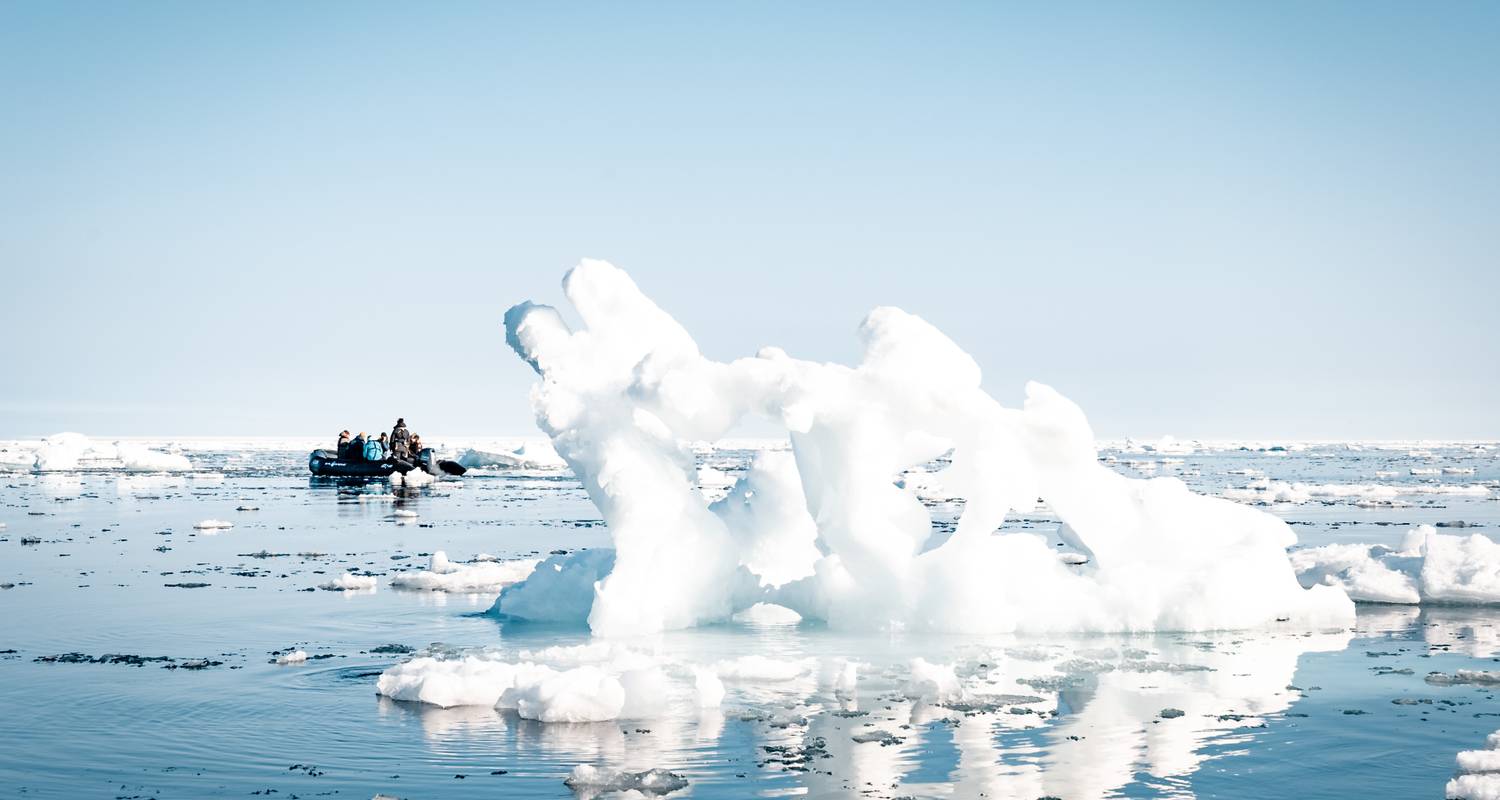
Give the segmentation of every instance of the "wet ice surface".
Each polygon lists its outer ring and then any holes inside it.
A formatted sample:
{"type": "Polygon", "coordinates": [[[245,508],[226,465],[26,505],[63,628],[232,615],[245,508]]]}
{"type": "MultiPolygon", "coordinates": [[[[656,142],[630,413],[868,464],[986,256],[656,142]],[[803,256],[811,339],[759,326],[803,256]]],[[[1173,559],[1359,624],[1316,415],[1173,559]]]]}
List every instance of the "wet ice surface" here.
{"type": "MultiPolygon", "coordinates": [[[[515,661],[522,651],[587,643],[587,631],[504,624],[483,614],[495,596],[394,589],[391,578],[428,569],[437,550],[459,563],[483,553],[504,561],[609,543],[591,505],[565,472],[492,469],[460,481],[395,491],[386,482],[340,483],[307,478],[304,451],[191,450],[192,475],[0,472],[0,585],[0,679],[9,735],[0,751],[0,795],[35,797],[281,797],[574,796],[564,781],[580,763],[627,775],[663,768],[689,780],[674,796],[1060,797],[1157,796],[1439,797],[1455,774],[1455,754],[1480,748],[1500,723],[1496,683],[1471,677],[1500,671],[1500,609],[1364,606],[1352,631],[1019,638],[850,634],[809,626],[737,623],[628,641],[623,646],[669,666],[714,664],[754,655],[807,667],[789,680],[724,679],[727,695],[718,711],[673,704],[661,719],[547,725],[486,707],[439,708],[379,698],[374,687],[380,671],[416,656],[488,652],[515,661]],[[852,694],[819,676],[840,659],[859,664],[852,694]],[[911,675],[917,658],[952,672],[959,692],[911,675]],[[376,589],[324,590],[345,575],[376,579],[376,589]],[[208,519],[229,522],[232,528],[194,528],[208,519]]],[[[1500,521],[1500,451],[1455,444],[1162,453],[1117,446],[1102,455],[1126,475],[1179,475],[1195,489],[1260,504],[1292,522],[1304,545],[1357,542],[1397,545],[1410,526],[1442,523],[1446,532],[1494,536],[1500,521]]],[[[702,464],[735,476],[752,453],[724,450],[702,453],[702,464]]],[[[1057,523],[1040,511],[1006,523],[1048,533],[1057,523]]],[[[957,509],[935,497],[930,504],[938,534],[957,509]]]]}

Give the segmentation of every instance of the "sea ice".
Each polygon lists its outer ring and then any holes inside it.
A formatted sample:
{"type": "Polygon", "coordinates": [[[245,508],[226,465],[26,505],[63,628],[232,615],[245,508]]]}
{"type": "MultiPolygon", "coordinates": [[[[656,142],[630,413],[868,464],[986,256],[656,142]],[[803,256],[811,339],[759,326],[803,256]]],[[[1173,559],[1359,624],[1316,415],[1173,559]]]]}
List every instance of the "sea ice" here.
{"type": "Polygon", "coordinates": [[[390,581],[391,587],[455,593],[493,593],[524,579],[531,574],[539,562],[534,559],[520,559],[504,561],[486,560],[468,564],[461,564],[450,561],[443,550],[432,553],[428,570],[394,575],[390,581]]]}
{"type": "Polygon", "coordinates": [[[193,527],[199,530],[215,530],[226,529],[234,527],[233,523],[227,521],[209,518],[196,523],[193,527]]]}
{"type": "Polygon", "coordinates": [[[319,589],[328,590],[369,591],[378,588],[378,579],[372,575],[360,575],[346,572],[334,579],[319,585],[319,589]]]}
{"type": "Polygon", "coordinates": [[[562,286],[584,326],[575,331],[554,308],[523,302],[506,313],[506,340],[542,377],[531,395],[539,425],[584,487],[609,527],[615,549],[547,560],[529,580],[503,591],[494,611],[515,617],[558,621],[585,617],[595,634],[630,635],[722,621],[759,602],[775,603],[836,627],[974,632],[1197,630],[1256,627],[1284,620],[1300,625],[1346,625],[1353,619],[1353,603],[1335,586],[1300,587],[1286,555],[1295,533],[1275,516],[1229,501],[1195,494],[1176,478],[1129,479],[1098,463],[1093,434],[1080,408],[1051,388],[1031,382],[1022,410],[1003,408],[981,388],[979,365],[930,323],[894,308],[876,308],[859,328],[864,356],[856,367],[800,361],[773,347],[727,364],[706,359],[686,331],[609,263],[586,260],[567,274],[562,286]],[[699,488],[700,475],[689,443],[720,439],[749,414],[786,428],[792,449],[781,458],[760,459],[723,499],[709,506],[699,488]],[[895,482],[901,473],[946,454],[952,462],[934,479],[965,504],[952,537],[932,547],[930,516],[915,491],[895,482]],[[1001,528],[1008,514],[1030,512],[1040,496],[1063,521],[1064,541],[1090,561],[1082,566],[1065,565],[1040,537],[1001,528]]]}
{"type": "Polygon", "coordinates": [[[395,700],[424,703],[441,707],[468,706],[494,706],[504,692],[515,684],[519,673],[527,681],[540,672],[551,673],[551,669],[530,663],[514,664],[495,659],[468,656],[460,659],[442,660],[430,657],[420,657],[384,670],[377,682],[377,693],[395,700]]]}
{"type": "Polygon", "coordinates": [[[637,792],[649,795],[661,795],[682,789],[688,785],[688,781],[680,775],[659,768],[640,772],[633,772],[603,769],[589,765],[583,764],[575,767],[563,783],[576,791],[592,795],[611,792],[637,792]]]}
{"type": "Polygon", "coordinates": [[[1457,768],[1461,774],[1449,781],[1445,787],[1445,797],[1449,800],[1500,800],[1500,748],[1500,730],[1487,737],[1486,749],[1459,752],[1456,757],[1457,768]]]}
{"type": "Polygon", "coordinates": [[[1455,604],[1500,604],[1500,545],[1482,535],[1459,536],[1438,533],[1432,526],[1422,525],[1408,532],[1399,550],[1380,545],[1338,544],[1295,551],[1291,555],[1292,563],[1303,586],[1328,585],[1342,587],[1354,600],[1366,602],[1414,604],[1423,602],[1455,604]]]}
{"type": "Polygon", "coordinates": [[[544,667],[516,681],[500,695],[497,708],[514,709],[520,717],[545,722],[594,722],[619,719],[626,703],[626,691],[620,679],[594,666],[584,666],[558,673],[544,667]]]}

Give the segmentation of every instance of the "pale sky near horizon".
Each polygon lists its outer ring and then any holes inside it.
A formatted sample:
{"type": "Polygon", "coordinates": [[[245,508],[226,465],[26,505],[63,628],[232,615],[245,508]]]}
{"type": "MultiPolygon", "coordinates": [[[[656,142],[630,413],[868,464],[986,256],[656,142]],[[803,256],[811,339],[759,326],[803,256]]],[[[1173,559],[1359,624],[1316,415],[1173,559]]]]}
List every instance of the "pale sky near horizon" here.
{"type": "Polygon", "coordinates": [[[560,276],[583,256],[614,261],[695,335],[707,356],[728,360],[774,344],[803,359],[854,361],[858,321],[874,305],[898,305],[935,323],[976,358],[996,399],[1017,406],[1027,379],[1045,381],[1080,403],[1101,437],[1500,438],[1500,4],[1487,2],[961,3],[704,3],[0,2],[0,376],[0,439],[73,429],[95,435],[307,434],[386,427],[401,414],[419,430],[499,436],[534,432],[527,396],[535,375],[504,346],[501,315],[522,299],[561,305],[560,276]]]}

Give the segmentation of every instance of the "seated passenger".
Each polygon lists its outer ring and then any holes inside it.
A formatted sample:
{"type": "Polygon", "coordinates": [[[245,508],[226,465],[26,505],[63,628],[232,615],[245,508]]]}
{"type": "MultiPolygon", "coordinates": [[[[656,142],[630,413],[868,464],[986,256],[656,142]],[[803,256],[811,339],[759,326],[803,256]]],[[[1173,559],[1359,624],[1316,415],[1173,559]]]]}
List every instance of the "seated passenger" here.
{"type": "MultiPolygon", "coordinates": [[[[381,440],[375,439],[367,439],[363,447],[363,457],[368,461],[376,462],[384,460],[385,456],[385,445],[381,440]]],[[[381,439],[385,436],[382,434],[381,439]]]]}
{"type": "Polygon", "coordinates": [[[350,442],[351,436],[349,430],[342,430],[338,436],[336,448],[336,454],[341,458],[346,456],[350,442]]]}

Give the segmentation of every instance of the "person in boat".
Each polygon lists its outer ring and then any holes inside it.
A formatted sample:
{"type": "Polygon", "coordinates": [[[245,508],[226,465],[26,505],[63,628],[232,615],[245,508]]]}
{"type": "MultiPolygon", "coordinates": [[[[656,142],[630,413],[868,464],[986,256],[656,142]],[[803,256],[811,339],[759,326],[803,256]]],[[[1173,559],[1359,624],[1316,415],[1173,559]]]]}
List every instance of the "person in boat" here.
{"type": "Polygon", "coordinates": [[[350,443],[351,435],[348,430],[342,430],[338,436],[336,448],[337,455],[341,458],[346,457],[350,443]]]}
{"type": "Polygon", "coordinates": [[[412,459],[414,460],[419,457],[424,447],[421,440],[420,436],[414,434],[411,436],[410,447],[410,454],[412,459]]]}
{"type": "Polygon", "coordinates": [[[411,435],[404,422],[404,418],[398,418],[390,435],[390,448],[394,457],[404,460],[409,460],[413,452],[411,446],[411,435]]]}
{"type": "Polygon", "coordinates": [[[349,441],[346,453],[346,457],[353,459],[359,459],[363,458],[366,436],[364,432],[361,432],[349,441]]]}
{"type": "Polygon", "coordinates": [[[391,454],[391,450],[386,433],[381,432],[378,437],[377,442],[380,446],[381,451],[380,456],[381,460],[382,460],[391,454]]]}

